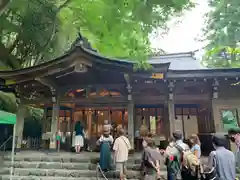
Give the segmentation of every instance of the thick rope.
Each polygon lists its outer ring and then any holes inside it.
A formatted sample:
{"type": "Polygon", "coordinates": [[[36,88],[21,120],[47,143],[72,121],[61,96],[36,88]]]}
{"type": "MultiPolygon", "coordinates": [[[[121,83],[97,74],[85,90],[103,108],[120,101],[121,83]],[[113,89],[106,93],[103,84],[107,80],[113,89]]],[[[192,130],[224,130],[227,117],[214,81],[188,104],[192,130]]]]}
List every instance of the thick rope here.
{"type": "Polygon", "coordinates": [[[97,164],[96,169],[97,177],[96,175],[97,180],[99,179],[99,170],[101,174],[104,179],[104,180],[108,180],[101,168],[99,164],[97,164]]]}

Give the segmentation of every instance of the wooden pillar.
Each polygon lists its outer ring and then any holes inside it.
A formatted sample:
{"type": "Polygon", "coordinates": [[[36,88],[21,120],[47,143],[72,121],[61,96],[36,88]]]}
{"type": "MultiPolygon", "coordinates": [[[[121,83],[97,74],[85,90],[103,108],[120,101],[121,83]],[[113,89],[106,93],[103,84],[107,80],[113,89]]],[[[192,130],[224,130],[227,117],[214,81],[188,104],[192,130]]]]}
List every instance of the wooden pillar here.
{"type": "Polygon", "coordinates": [[[218,100],[219,85],[219,81],[216,79],[214,79],[212,85],[212,100],[211,98],[212,102],[211,109],[213,113],[212,115],[214,123],[214,127],[215,131],[222,131],[221,127],[219,123],[215,123],[218,122],[214,119],[217,118],[219,118],[214,116],[215,115],[214,111],[215,113],[215,108],[214,110],[215,105],[218,100]]]}
{"type": "Polygon", "coordinates": [[[134,105],[131,92],[132,87],[129,84],[128,86],[128,109],[127,107],[128,111],[128,137],[132,146],[133,150],[134,148],[134,105]]]}
{"type": "Polygon", "coordinates": [[[128,104],[128,137],[131,143],[133,149],[134,147],[134,105],[132,101],[131,100],[128,104]]]}
{"type": "Polygon", "coordinates": [[[41,148],[45,149],[46,147],[46,141],[47,139],[46,134],[48,131],[47,126],[48,128],[48,123],[51,123],[47,121],[47,111],[48,113],[46,105],[44,105],[44,117],[42,121],[42,129],[41,144],[41,148]]]}
{"type": "Polygon", "coordinates": [[[94,121],[96,128],[96,135],[94,136],[98,137],[98,124],[99,126],[98,121],[98,115],[96,109],[94,112],[94,121]]]}
{"type": "Polygon", "coordinates": [[[16,115],[17,119],[16,124],[16,141],[17,143],[16,148],[19,149],[21,148],[23,132],[24,128],[24,117],[26,113],[26,111],[24,107],[20,106],[19,108],[18,106],[18,110],[16,115]]]}
{"type": "Polygon", "coordinates": [[[168,111],[169,119],[170,133],[170,137],[175,130],[176,130],[175,127],[175,110],[174,95],[173,91],[174,87],[174,83],[173,82],[169,82],[168,86],[169,90],[168,99],[168,111]]]}
{"type": "Polygon", "coordinates": [[[125,115],[125,110],[122,110],[122,127],[124,127],[124,123],[125,115]]]}
{"type": "Polygon", "coordinates": [[[170,132],[170,137],[175,130],[175,121],[174,123],[175,119],[175,112],[174,101],[172,100],[168,100],[168,110],[169,118],[170,132]]]}
{"type": "Polygon", "coordinates": [[[131,75],[127,74],[124,74],[124,77],[127,85],[128,99],[128,105],[127,109],[128,113],[128,137],[133,149],[134,149],[134,133],[135,135],[134,130],[134,104],[132,96],[132,79],[131,75]]]}
{"type": "Polygon", "coordinates": [[[87,120],[88,134],[89,138],[91,138],[92,126],[92,111],[88,111],[87,116],[87,120]]]}
{"type": "Polygon", "coordinates": [[[56,150],[57,146],[56,141],[56,136],[58,131],[58,127],[59,113],[60,108],[59,105],[59,100],[55,93],[55,89],[52,89],[52,95],[53,93],[52,100],[53,105],[52,108],[52,116],[51,129],[51,133],[52,137],[50,138],[50,142],[49,149],[52,150],[56,150]]]}

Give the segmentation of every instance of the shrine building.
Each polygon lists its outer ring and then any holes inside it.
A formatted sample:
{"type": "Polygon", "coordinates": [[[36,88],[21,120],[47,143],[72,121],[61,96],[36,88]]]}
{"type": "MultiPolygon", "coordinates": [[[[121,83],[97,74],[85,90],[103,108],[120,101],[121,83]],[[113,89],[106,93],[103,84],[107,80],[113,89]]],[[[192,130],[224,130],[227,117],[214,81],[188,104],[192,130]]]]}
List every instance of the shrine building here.
{"type": "MultiPolygon", "coordinates": [[[[20,95],[21,104],[45,108],[45,117],[43,121],[43,136],[51,134],[49,148],[56,149],[55,135],[58,130],[67,137],[66,142],[60,148],[68,150],[72,143],[71,137],[74,129],[74,122],[80,120],[84,126],[93,142],[99,137],[102,131],[101,126],[106,119],[117,125],[121,125],[127,129],[128,136],[133,145],[136,133],[143,124],[158,137],[167,139],[174,130],[181,130],[186,138],[192,134],[198,134],[202,142],[203,148],[207,148],[210,135],[215,132],[221,132],[225,131],[224,124],[222,117],[226,111],[232,113],[234,121],[239,124],[238,113],[240,109],[240,86],[237,85],[240,77],[240,69],[208,69],[202,66],[199,61],[195,59],[193,53],[184,53],[168,54],[157,57],[153,57],[149,58],[148,62],[153,67],[148,70],[134,70],[135,62],[119,59],[115,59],[102,56],[85,43],[83,39],[80,39],[62,56],[42,64],[32,67],[10,71],[0,71],[0,78],[4,79],[9,85],[15,88],[20,95]]],[[[18,147],[21,146],[24,119],[21,115],[17,115],[17,125],[18,147]]]]}

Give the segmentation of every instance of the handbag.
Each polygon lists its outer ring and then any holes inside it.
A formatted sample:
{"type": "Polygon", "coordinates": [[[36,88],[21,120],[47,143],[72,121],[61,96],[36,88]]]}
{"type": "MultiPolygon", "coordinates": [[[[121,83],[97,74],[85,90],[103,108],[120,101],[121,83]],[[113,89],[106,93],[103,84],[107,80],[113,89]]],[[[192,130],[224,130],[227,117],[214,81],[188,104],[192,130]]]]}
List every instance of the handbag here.
{"type": "Polygon", "coordinates": [[[203,172],[204,180],[217,180],[219,179],[217,175],[217,169],[216,171],[217,162],[216,157],[217,159],[216,155],[216,151],[213,151],[214,155],[213,160],[213,167],[209,168],[211,167],[208,167],[204,168],[203,172]]]}
{"type": "Polygon", "coordinates": [[[206,169],[205,169],[203,173],[203,178],[201,179],[208,180],[217,180],[217,175],[216,168],[214,167],[206,169]]]}

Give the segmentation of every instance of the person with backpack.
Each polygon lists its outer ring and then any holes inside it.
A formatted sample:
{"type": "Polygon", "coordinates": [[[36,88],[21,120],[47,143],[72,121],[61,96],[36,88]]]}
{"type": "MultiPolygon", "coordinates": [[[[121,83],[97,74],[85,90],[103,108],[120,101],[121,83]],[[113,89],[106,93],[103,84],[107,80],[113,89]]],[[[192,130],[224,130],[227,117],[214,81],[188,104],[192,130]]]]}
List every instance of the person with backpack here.
{"type": "Polygon", "coordinates": [[[225,145],[226,140],[227,140],[225,136],[221,134],[215,134],[212,139],[213,145],[215,149],[215,150],[210,153],[208,161],[208,166],[209,168],[214,167],[216,171],[216,180],[235,180],[236,176],[236,163],[234,153],[224,147],[225,145]]]}
{"type": "Polygon", "coordinates": [[[173,137],[169,137],[168,141],[169,143],[165,151],[166,152],[170,151],[168,150],[170,149],[174,146],[175,142],[174,143],[174,138],[173,137]]]}
{"type": "Polygon", "coordinates": [[[143,149],[148,146],[147,145],[146,139],[152,138],[153,136],[153,135],[150,131],[149,133],[148,131],[147,136],[143,137],[142,145],[143,149]]]}
{"type": "Polygon", "coordinates": [[[184,151],[188,148],[189,149],[187,144],[185,144],[182,140],[182,133],[179,131],[177,131],[173,133],[173,137],[174,141],[170,143],[165,152],[164,157],[164,162],[167,168],[167,172],[168,180],[178,180],[182,179],[181,176],[182,155],[183,151],[184,151]]]}
{"type": "MultiPolygon", "coordinates": [[[[196,156],[196,155],[190,148],[186,148],[182,153],[181,171],[181,176],[183,180],[198,180],[200,176],[200,158],[196,156]]],[[[187,144],[191,147],[191,139],[187,140],[187,144]]]]}
{"type": "Polygon", "coordinates": [[[158,150],[156,149],[155,144],[152,138],[146,138],[145,141],[146,141],[146,145],[143,152],[142,161],[144,165],[144,169],[145,173],[144,176],[144,180],[155,180],[159,179],[160,175],[160,165],[159,163],[161,159],[161,156],[158,150]]]}

